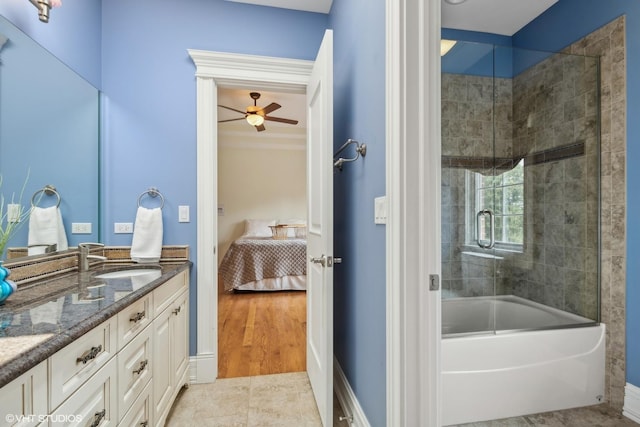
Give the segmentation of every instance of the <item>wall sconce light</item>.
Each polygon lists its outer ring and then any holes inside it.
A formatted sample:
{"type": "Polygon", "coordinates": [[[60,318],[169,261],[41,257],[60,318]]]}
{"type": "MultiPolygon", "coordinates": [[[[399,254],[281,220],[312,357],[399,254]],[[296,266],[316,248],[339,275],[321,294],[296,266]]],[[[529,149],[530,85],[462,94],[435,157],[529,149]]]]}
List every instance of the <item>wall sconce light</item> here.
{"type": "Polygon", "coordinates": [[[45,23],[49,23],[49,15],[50,9],[54,7],[58,7],[62,5],[62,0],[29,0],[38,10],[38,16],[40,21],[45,23]]]}

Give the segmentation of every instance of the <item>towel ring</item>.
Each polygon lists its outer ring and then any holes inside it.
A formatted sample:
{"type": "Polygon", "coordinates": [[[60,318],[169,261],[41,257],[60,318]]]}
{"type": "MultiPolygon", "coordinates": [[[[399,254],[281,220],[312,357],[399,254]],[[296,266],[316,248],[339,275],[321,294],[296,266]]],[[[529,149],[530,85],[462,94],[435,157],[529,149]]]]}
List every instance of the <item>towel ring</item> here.
{"type": "Polygon", "coordinates": [[[32,207],[36,207],[36,196],[37,196],[42,193],[48,196],[53,196],[54,194],[57,198],[56,208],[57,207],[59,207],[61,202],[61,197],[54,186],[52,185],[47,185],[41,189],[36,191],[33,195],[31,199],[31,205],[32,207]]]}
{"type": "Polygon", "coordinates": [[[156,189],[158,188],[151,187],[146,191],[140,194],[138,198],[138,207],[141,207],[141,201],[143,197],[143,196],[148,195],[154,198],[159,196],[161,200],[161,204],[160,208],[161,210],[164,206],[164,198],[162,194],[156,189]]]}

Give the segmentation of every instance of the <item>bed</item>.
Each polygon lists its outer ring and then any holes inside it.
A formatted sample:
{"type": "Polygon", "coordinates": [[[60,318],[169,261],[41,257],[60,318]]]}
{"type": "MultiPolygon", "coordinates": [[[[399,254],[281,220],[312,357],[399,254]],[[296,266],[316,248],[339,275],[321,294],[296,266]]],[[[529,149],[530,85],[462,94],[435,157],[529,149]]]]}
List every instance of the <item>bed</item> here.
{"type": "MultiPolygon", "coordinates": [[[[290,290],[306,290],[306,238],[298,237],[291,231],[289,236],[275,240],[269,227],[254,233],[248,224],[243,235],[232,243],[223,258],[219,270],[226,291],[267,291],[290,290]]],[[[275,225],[273,220],[267,227],[275,225]]]]}

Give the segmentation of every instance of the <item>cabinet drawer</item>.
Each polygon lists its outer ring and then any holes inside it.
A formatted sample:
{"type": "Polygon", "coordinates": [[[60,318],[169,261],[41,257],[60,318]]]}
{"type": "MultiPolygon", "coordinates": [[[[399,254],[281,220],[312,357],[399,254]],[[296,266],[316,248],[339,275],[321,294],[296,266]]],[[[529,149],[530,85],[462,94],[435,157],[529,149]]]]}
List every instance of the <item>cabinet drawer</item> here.
{"type": "Polygon", "coordinates": [[[48,414],[47,401],[47,362],[44,361],[39,364],[12,381],[0,389],[0,401],[1,411],[0,426],[4,427],[13,426],[35,426],[42,421],[46,422],[46,415],[48,414]]]}
{"type": "Polygon", "coordinates": [[[151,393],[153,380],[151,380],[145,387],[141,394],[137,398],[128,412],[124,415],[118,427],[146,427],[144,426],[152,427],[153,423],[151,417],[152,412],[151,409],[151,393]]]}
{"type": "Polygon", "coordinates": [[[187,272],[184,271],[166,282],[166,283],[160,286],[153,291],[154,315],[158,315],[167,307],[171,304],[175,295],[177,295],[187,289],[188,285],[188,279],[187,272]]]}
{"type": "Polygon", "coordinates": [[[119,351],[137,334],[150,324],[153,318],[152,293],[146,294],[146,296],[135,302],[118,313],[118,332],[117,339],[119,351]]]}
{"type": "Polygon", "coordinates": [[[113,317],[57,352],[49,358],[49,383],[50,387],[49,400],[49,409],[53,411],[113,357],[116,351],[116,330],[117,318],[113,317]]]}
{"type": "Polygon", "coordinates": [[[115,358],[111,358],[102,368],[64,402],[50,417],[50,427],[73,426],[90,426],[94,425],[102,427],[113,426],[117,424],[116,380],[117,370],[115,358]]]}
{"type": "Polygon", "coordinates": [[[152,369],[151,327],[147,327],[128,344],[124,349],[119,352],[117,357],[118,363],[118,407],[119,419],[121,419],[150,380],[152,369]]]}

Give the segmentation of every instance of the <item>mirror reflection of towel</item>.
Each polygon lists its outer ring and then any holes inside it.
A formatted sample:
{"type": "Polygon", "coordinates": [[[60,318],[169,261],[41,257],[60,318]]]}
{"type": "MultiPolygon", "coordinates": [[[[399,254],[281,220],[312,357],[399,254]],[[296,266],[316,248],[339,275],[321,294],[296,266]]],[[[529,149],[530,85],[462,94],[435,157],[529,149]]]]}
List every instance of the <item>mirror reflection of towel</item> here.
{"type": "Polygon", "coordinates": [[[162,210],[159,208],[148,209],[143,207],[138,207],[134,228],[131,251],[131,257],[134,262],[143,263],[155,263],[159,262],[161,256],[163,233],[162,210]]]}
{"type": "Polygon", "coordinates": [[[58,299],[30,309],[30,314],[32,325],[35,325],[41,323],[47,323],[55,325],[59,323],[63,309],[65,297],[60,297],[58,299]]]}
{"type": "Polygon", "coordinates": [[[68,249],[68,243],[60,211],[57,206],[53,206],[46,208],[34,207],[31,212],[29,221],[28,246],[34,246],[28,248],[28,255],[40,254],[44,253],[47,245],[57,244],[57,251],[68,249]],[[43,245],[41,246],[35,246],[33,245],[43,245]]]}

